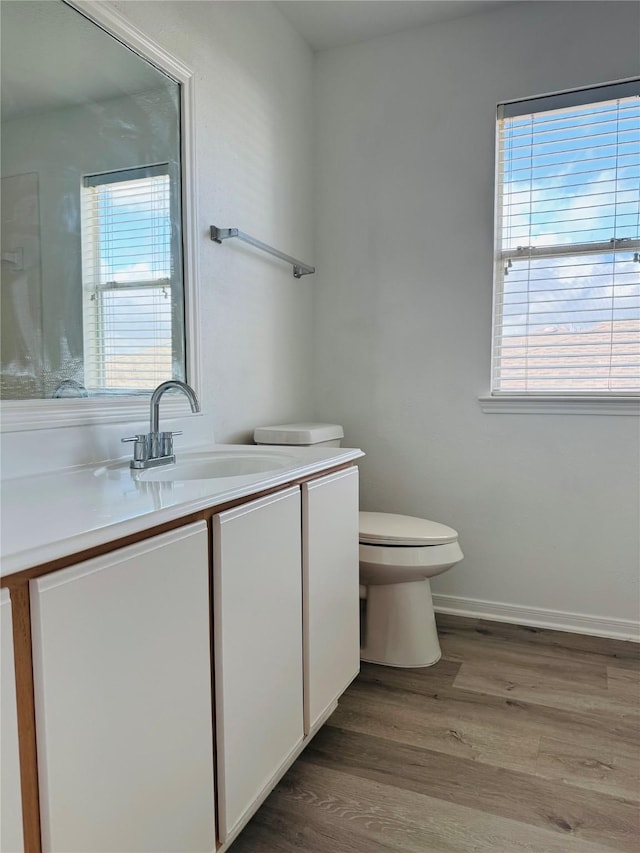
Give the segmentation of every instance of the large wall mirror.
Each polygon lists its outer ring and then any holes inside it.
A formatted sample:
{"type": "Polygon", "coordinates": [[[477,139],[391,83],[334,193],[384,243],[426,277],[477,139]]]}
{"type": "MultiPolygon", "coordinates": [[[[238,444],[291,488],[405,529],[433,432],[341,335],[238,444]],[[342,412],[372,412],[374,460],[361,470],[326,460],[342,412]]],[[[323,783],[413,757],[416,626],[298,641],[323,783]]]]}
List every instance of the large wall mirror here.
{"type": "MultiPolygon", "coordinates": [[[[171,378],[186,379],[182,139],[181,130],[183,83],[137,53],[63,0],[33,0],[29,2],[2,3],[1,298],[1,390],[3,401],[50,401],[51,407],[69,398],[107,402],[148,394],[158,383],[171,378]]],[[[74,6],[94,7],[99,4],[77,2],[74,6]]]]}

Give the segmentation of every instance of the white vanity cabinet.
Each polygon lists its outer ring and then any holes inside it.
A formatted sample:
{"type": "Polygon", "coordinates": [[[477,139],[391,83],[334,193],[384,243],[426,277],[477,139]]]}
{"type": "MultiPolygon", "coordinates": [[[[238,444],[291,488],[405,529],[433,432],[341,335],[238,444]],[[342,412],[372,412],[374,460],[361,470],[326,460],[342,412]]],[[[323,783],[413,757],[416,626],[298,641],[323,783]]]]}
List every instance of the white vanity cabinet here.
{"type": "Polygon", "coordinates": [[[2,713],[2,814],[0,844],[1,851],[41,850],[45,853],[166,853],[223,853],[326,719],[359,669],[358,524],[358,468],[344,465],[317,471],[264,492],[201,506],[170,521],[175,528],[159,535],[139,530],[133,544],[95,544],[92,558],[76,563],[73,556],[31,567],[11,578],[11,592],[1,589],[2,713]],[[14,657],[17,668],[20,705],[16,708],[14,657]],[[12,616],[25,631],[12,631],[12,616]],[[22,842],[22,807],[27,844],[22,842]],[[17,721],[21,724],[19,757],[17,721]]]}
{"type": "Polygon", "coordinates": [[[299,486],[242,505],[213,517],[213,616],[215,659],[217,783],[219,802],[219,839],[224,843],[246,819],[266,791],[270,789],[303,741],[302,605],[301,536],[301,496],[299,486]]]}
{"type": "Polygon", "coordinates": [[[0,850],[7,853],[20,853],[24,850],[23,835],[17,719],[16,690],[14,664],[13,626],[9,591],[3,588],[0,592],[0,850]]]}
{"type": "Polygon", "coordinates": [[[31,597],[38,764],[43,850],[62,853],[102,851],[211,851],[215,849],[208,550],[207,526],[203,520],[31,581],[31,597]]]}
{"type": "Polygon", "coordinates": [[[305,735],[310,732],[358,673],[359,662],[358,468],[350,468],[302,484],[303,515],[303,586],[305,735]]]}

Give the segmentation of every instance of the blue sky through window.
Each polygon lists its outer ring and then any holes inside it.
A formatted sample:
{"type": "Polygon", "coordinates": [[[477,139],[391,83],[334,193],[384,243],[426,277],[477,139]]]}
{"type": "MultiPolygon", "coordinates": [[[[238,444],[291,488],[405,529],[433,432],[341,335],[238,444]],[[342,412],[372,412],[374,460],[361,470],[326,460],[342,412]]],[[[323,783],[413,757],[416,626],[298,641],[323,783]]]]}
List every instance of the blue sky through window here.
{"type": "Polygon", "coordinates": [[[100,280],[103,285],[109,282],[125,283],[166,279],[171,278],[171,229],[169,195],[169,175],[105,184],[98,188],[99,249],[101,268],[100,280]]]}

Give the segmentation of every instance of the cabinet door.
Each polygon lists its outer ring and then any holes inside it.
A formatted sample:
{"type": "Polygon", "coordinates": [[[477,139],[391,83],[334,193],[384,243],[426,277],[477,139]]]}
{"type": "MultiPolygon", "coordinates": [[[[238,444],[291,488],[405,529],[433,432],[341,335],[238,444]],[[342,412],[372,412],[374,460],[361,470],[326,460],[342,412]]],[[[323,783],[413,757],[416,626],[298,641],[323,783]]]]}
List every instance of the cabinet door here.
{"type": "Polygon", "coordinates": [[[309,733],[322,715],[344,690],[359,671],[359,573],[358,550],[359,527],[358,504],[358,468],[353,468],[303,484],[303,586],[305,693],[305,734],[309,733]]]}
{"type": "Polygon", "coordinates": [[[17,853],[24,850],[23,836],[16,699],[13,635],[10,597],[8,589],[1,589],[0,594],[0,743],[0,817],[0,850],[7,853],[17,853]]]}
{"type": "Polygon", "coordinates": [[[210,851],[215,849],[212,728],[208,546],[205,522],[198,522],[33,581],[31,593],[35,688],[43,851],[71,852],[210,851]]]}
{"type": "Polygon", "coordinates": [[[217,753],[220,839],[224,842],[254,803],[275,780],[276,774],[303,739],[300,490],[293,488],[214,516],[214,626],[217,753]]]}

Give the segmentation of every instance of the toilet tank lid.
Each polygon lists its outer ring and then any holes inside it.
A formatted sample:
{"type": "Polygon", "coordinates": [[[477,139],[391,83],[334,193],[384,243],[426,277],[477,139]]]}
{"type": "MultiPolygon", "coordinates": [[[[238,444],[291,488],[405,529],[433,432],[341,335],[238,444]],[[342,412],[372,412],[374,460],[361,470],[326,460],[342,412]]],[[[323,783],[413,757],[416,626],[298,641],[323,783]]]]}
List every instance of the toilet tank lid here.
{"type": "Polygon", "coordinates": [[[443,524],[425,519],[402,515],[377,512],[359,512],[359,541],[363,544],[421,546],[444,544],[457,541],[458,537],[457,531],[443,524]]]}
{"type": "Polygon", "coordinates": [[[307,422],[300,422],[263,427],[259,427],[254,430],[254,441],[259,444],[292,445],[312,445],[317,443],[344,438],[344,433],[342,425],[307,422]]]}

